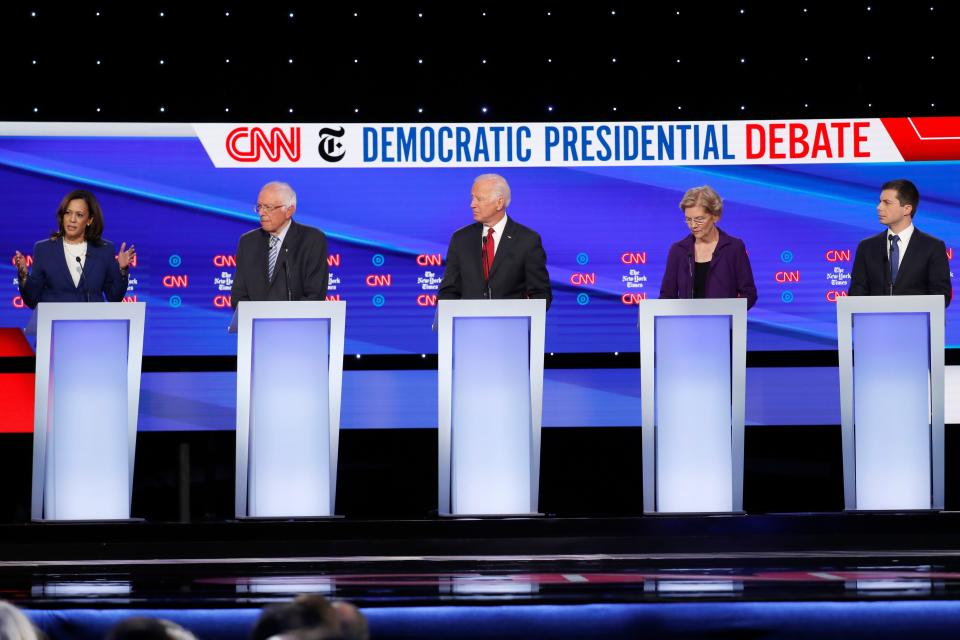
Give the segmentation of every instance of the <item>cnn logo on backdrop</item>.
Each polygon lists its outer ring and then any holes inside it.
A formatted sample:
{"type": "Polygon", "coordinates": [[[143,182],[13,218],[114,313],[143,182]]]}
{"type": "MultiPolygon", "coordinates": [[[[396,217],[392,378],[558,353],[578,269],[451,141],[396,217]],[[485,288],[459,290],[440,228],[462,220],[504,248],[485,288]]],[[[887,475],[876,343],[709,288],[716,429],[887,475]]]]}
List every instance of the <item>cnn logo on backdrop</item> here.
{"type": "Polygon", "coordinates": [[[244,126],[236,128],[229,132],[226,138],[226,151],[233,160],[240,162],[258,162],[263,155],[269,162],[280,162],[282,153],[288,161],[295,162],[300,161],[301,153],[301,127],[290,127],[287,132],[278,127],[273,127],[267,132],[260,127],[248,127],[244,126]]]}

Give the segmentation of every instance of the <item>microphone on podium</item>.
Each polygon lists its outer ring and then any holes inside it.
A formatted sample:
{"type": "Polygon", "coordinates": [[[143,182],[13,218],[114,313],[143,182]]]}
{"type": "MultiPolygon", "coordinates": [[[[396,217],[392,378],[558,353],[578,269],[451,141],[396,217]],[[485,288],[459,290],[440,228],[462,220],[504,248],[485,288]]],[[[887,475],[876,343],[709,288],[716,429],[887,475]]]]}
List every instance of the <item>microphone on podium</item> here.
{"type": "Polygon", "coordinates": [[[82,287],[85,295],[85,301],[88,302],[90,301],[89,291],[87,289],[83,271],[83,263],[79,255],[74,257],[77,263],[80,274],[78,285],[82,287]]]}

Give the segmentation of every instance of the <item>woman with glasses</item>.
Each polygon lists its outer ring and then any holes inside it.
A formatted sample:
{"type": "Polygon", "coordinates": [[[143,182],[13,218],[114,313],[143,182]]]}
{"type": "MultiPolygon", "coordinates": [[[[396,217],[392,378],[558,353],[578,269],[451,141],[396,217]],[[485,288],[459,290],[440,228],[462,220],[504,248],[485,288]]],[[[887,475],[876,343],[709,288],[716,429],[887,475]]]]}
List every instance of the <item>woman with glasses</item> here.
{"type": "Polygon", "coordinates": [[[742,240],[729,235],[716,226],[722,214],[723,200],[709,185],[688,189],[679,205],[691,234],[670,246],[666,268],[661,285],[660,298],[729,298],[742,297],[747,299],[747,307],[751,308],[757,301],[757,292],[749,259],[742,240]]]}
{"type": "Polygon", "coordinates": [[[18,250],[13,258],[18,271],[18,282],[21,296],[27,307],[34,308],[41,302],[121,302],[128,287],[128,270],[135,257],[134,245],[127,248],[124,242],[117,254],[114,244],[101,238],[104,224],[101,207],[92,193],[85,190],[74,190],[64,197],[57,211],[58,229],[48,239],[37,242],[33,250],[33,269],[28,271],[26,258],[18,250]]]}

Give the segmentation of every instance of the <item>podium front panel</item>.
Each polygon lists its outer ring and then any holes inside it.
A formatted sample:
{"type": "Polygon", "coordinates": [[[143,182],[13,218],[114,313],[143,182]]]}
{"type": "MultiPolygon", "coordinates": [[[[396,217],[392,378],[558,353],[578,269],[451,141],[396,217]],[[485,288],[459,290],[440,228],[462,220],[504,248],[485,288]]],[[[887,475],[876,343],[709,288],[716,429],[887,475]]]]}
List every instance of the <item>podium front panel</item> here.
{"type": "Polygon", "coordinates": [[[845,507],[852,510],[897,510],[943,508],[943,296],[877,296],[873,297],[845,297],[838,300],[838,339],[840,366],[841,417],[843,440],[845,507]]]}
{"type": "Polygon", "coordinates": [[[45,518],[58,520],[125,519],[129,517],[129,486],[131,471],[127,455],[127,393],[128,323],[124,321],[53,321],[51,383],[53,394],[52,415],[47,434],[47,452],[49,463],[46,468],[45,518]]]}
{"type": "Polygon", "coordinates": [[[870,424],[870,428],[855,429],[856,473],[858,509],[867,510],[900,509],[927,509],[930,505],[930,465],[931,459],[929,405],[929,330],[927,314],[853,314],[853,342],[855,351],[854,404],[855,424],[870,424]]]}
{"type": "Polygon", "coordinates": [[[657,510],[665,512],[724,512],[733,510],[731,427],[731,375],[730,341],[731,321],[730,316],[660,316],[655,320],[656,361],[655,370],[657,497],[657,510]]]}
{"type": "Polygon", "coordinates": [[[145,308],[144,303],[40,303],[30,324],[37,336],[32,505],[31,514],[34,520],[122,520],[130,517],[145,308]]]}
{"type": "Polygon", "coordinates": [[[531,407],[529,369],[529,318],[518,318],[455,318],[453,323],[454,343],[452,431],[452,508],[454,513],[475,514],[530,513],[530,429],[531,407]]]}
{"type": "Polygon", "coordinates": [[[544,300],[442,300],[438,305],[436,325],[438,336],[438,509],[442,515],[515,515],[536,513],[538,506],[543,379],[543,352],[546,305],[544,300]]]}
{"type": "Polygon", "coordinates": [[[331,495],[327,460],[330,455],[329,426],[329,319],[255,319],[253,323],[253,348],[248,493],[250,515],[260,517],[319,516],[332,514],[331,495]]]}
{"type": "Polygon", "coordinates": [[[346,303],[342,301],[245,301],[240,303],[230,330],[237,331],[237,399],[235,512],[237,517],[332,517],[335,507],[346,303]]]}
{"type": "Polygon", "coordinates": [[[643,507],[645,513],[720,513],[741,511],[743,503],[743,456],[746,360],[746,300],[742,298],[727,299],[659,299],[642,301],[639,307],[641,370],[643,507]]]}

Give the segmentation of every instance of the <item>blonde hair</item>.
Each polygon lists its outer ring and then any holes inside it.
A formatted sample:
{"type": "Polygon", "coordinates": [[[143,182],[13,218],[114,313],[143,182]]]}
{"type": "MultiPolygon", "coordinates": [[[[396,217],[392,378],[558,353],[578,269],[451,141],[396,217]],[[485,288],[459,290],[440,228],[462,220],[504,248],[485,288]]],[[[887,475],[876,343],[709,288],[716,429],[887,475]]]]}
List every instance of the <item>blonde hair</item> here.
{"type": "Polygon", "coordinates": [[[718,216],[722,215],[723,205],[723,200],[716,191],[707,185],[704,185],[687,190],[679,204],[679,208],[684,211],[689,208],[699,206],[709,213],[718,216]]]}

